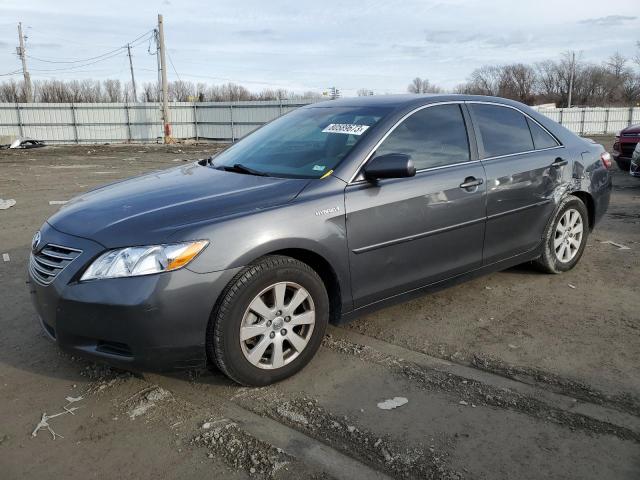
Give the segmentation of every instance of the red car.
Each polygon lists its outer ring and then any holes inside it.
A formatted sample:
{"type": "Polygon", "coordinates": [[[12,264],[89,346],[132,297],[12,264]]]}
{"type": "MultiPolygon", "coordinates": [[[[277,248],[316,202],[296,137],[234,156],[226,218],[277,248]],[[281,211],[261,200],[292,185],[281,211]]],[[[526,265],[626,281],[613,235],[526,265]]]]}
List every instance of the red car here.
{"type": "Polygon", "coordinates": [[[620,169],[626,172],[629,172],[630,168],[631,159],[636,146],[640,141],[640,125],[632,125],[620,131],[616,136],[616,140],[613,147],[613,157],[620,169]]]}

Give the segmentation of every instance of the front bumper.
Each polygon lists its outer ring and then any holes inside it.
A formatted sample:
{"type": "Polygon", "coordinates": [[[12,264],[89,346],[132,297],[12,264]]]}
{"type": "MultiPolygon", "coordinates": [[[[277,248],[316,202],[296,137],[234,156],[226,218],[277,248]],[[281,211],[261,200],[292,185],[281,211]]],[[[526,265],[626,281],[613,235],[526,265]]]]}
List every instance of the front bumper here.
{"type": "Polygon", "coordinates": [[[637,138],[631,137],[626,137],[619,139],[618,138],[614,144],[612,157],[620,169],[626,172],[630,170],[630,165],[634,150],[638,142],[637,138]]]}
{"type": "Polygon", "coordinates": [[[29,273],[29,286],[32,300],[46,332],[64,350],[70,353],[103,361],[121,368],[145,371],[149,370],[162,371],[200,367],[206,364],[205,342],[207,326],[212,309],[219,295],[239,269],[201,274],[195,273],[185,268],[176,271],[146,276],[78,282],[78,277],[89,263],[105,250],[102,246],[89,240],[64,234],[45,224],[42,229],[42,246],[50,243],[82,249],[82,254],[57,275],[49,285],[43,285],[29,273]]]}
{"type": "Polygon", "coordinates": [[[624,171],[628,171],[630,167],[631,158],[624,155],[616,152],[612,155],[613,159],[616,163],[617,164],[619,169],[624,171]]]}

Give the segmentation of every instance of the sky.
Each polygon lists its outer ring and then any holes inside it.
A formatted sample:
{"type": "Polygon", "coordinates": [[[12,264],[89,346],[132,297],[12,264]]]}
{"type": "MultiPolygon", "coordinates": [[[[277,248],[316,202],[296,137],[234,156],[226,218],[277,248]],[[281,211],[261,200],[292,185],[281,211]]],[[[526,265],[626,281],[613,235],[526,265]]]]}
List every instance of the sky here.
{"type": "Polygon", "coordinates": [[[27,63],[33,79],[130,79],[128,59],[122,46],[138,38],[131,51],[137,84],[157,80],[156,57],[149,54],[148,32],[156,26],[158,12],[164,15],[166,45],[171,62],[168,78],[219,84],[231,81],[256,91],[265,88],[284,88],[300,92],[311,90],[321,92],[335,85],[347,97],[363,87],[378,93],[402,93],[417,75],[450,90],[467,79],[472,70],[485,64],[528,63],[557,58],[567,49],[578,51],[584,61],[601,62],[617,50],[630,57],[640,53],[635,43],[640,40],[640,12],[637,1],[547,0],[457,0],[311,1],[249,0],[221,1],[135,0],[83,1],[75,0],[0,0],[0,76],[22,68],[16,55],[17,23],[21,21],[27,38],[27,63]],[[108,53],[97,60],[82,61],[108,53]]]}

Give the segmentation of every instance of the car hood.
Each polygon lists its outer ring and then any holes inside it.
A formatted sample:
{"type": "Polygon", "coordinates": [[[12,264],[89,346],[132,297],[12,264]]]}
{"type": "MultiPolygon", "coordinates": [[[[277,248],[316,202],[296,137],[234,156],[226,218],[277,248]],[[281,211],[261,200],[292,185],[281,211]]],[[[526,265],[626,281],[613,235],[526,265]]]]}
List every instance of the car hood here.
{"type": "Polygon", "coordinates": [[[310,180],[273,178],[222,171],[194,163],[179,167],[147,174],[105,186],[75,197],[47,221],[50,225],[61,232],[94,240],[109,248],[125,246],[161,243],[168,241],[170,236],[183,227],[232,215],[271,207],[290,202],[310,180]]]}
{"type": "Polygon", "coordinates": [[[636,124],[638,125],[632,125],[628,127],[621,130],[621,133],[626,134],[640,134],[640,124],[636,124]]]}

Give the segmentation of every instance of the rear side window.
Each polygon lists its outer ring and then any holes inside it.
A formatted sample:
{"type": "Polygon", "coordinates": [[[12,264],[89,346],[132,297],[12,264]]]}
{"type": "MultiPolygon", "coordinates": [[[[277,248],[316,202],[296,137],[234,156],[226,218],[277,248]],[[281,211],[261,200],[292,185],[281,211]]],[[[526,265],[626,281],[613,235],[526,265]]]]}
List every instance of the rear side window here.
{"type": "Polygon", "coordinates": [[[424,108],[413,114],[396,127],[376,151],[376,156],[393,153],[409,154],[417,170],[454,164],[469,161],[470,157],[467,133],[463,115],[458,104],[448,104],[424,108]]]}
{"type": "Polygon", "coordinates": [[[495,105],[481,104],[472,104],[471,106],[481,134],[485,158],[530,151],[534,150],[532,138],[525,116],[521,113],[514,109],[495,105]]]}
{"type": "Polygon", "coordinates": [[[536,150],[555,147],[558,145],[557,141],[547,132],[534,121],[528,118],[527,117],[527,121],[530,129],[534,144],[536,150]]]}

